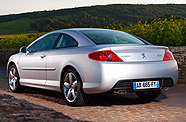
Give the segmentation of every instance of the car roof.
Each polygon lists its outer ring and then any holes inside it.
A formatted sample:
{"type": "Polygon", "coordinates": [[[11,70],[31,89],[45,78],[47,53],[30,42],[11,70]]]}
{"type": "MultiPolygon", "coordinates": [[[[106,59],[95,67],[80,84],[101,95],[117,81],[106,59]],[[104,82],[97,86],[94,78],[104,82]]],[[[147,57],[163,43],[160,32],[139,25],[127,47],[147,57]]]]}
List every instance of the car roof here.
{"type": "MultiPolygon", "coordinates": [[[[109,29],[95,28],[70,28],[68,29],[64,29],[53,31],[51,32],[58,32],[71,31],[79,31],[77,32],[81,31],[92,30],[107,30],[114,31],[109,29]]],[[[115,31],[116,31],[116,30],[115,29],[115,31]]]]}
{"type": "Polygon", "coordinates": [[[71,36],[77,41],[78,41],[78,45],[81,46],[95,46],[96,44],[86,36],[79,31],[94,30],[110,30],[108,29],[91,28],[70,28],[68,29],[63,29],[50,32],[42,36],[41,38],[43,38],[43,37],[53,33],[63,33],[67,34],[71,36]]]}
{"type": "MultiPolygon", "coordinates": [[[[78,31],[83,30],[100,30],[102,29],[88,28],[72,28],[68,29],[64,29],[52,31],[45,34],[40,37],[34,41],[28,46],[27,45],[27,49],[29,47],[34,43],[44,37],[50,34],[57,33],[63,33],[67,34],[71,36],[77,41],[78,41],[78,46],[93,46],[97,45],[93,42],[86,36],[80,32],[78,31]]],[[[103,29],[101,30],[105,30],[107,29],[103,29]]]]}

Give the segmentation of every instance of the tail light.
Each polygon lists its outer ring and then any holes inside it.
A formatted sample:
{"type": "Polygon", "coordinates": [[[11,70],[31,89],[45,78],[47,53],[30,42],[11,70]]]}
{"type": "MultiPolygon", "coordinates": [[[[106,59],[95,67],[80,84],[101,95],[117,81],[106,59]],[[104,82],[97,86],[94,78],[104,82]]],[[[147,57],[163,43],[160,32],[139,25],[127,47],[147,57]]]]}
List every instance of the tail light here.
{"type": "Polygon", "coordinates": [[[164,56],[163,61],[167,61],[174,60],[173,54],[168,50],[166,48],[164,56]]]}
{"type": "Polygon", "coordinates": [[[88,57],[93,60],[105,62],[122,62],[124,61],[115,54],[115,53],[110,50],[103,50],[105,51],[100,51],[94,52],[89,54],[88,57]]]}

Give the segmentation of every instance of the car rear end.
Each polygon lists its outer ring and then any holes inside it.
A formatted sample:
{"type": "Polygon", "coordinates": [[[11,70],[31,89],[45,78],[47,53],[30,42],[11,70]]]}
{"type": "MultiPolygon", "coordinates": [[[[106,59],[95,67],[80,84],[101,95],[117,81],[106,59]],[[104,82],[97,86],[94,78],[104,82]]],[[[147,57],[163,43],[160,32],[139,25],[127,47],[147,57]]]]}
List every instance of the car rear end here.
{"type": "Polygon", "coordinates": [[[99,62],[101,71],[101,81],[98,87],[97,88],[89,89],[92,92],[97,93],[102,92],[106,92],[111,90],[118,91],[119,92],[123,90],[128,92],[133,91],[139,90],[160,89],[167,88],[171,87],[177,83],[178,77],[178,68],[176,60],[174,60],[172,53],[166,48],[168,47],[147,45],[141,46],[137,45],[139,46],[118,46],[110,47],[110,50],[106,50],[94,52],[89,54],[89,58],[96,61],[97,62],[99,62]],[[93,55],[97,55],[99,57],[97,57],[93,55]],[[112,60],[112,58],[114,59],[116,60],[112,60]]]}

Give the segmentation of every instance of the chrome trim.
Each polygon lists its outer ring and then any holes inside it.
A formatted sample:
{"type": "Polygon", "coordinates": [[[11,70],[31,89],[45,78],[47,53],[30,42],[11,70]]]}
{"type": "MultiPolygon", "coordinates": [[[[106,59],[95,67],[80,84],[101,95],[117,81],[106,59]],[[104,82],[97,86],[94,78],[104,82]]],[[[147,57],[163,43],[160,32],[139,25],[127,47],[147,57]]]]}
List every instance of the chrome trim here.
{"type": "Polygon", "coordinates": [[[22,67],[22,70],[51,70],[49,71],[53,70],[56,70],[56,68],[46,68],[34,67],[22,67]]]}

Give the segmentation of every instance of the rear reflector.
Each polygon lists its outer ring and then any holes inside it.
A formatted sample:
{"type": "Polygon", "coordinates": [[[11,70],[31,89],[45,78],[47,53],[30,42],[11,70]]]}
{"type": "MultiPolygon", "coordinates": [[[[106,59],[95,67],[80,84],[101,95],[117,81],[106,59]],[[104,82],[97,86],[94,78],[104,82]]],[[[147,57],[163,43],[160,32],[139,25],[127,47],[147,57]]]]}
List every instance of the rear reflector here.
{"type": "Polygon", "coordinates": [[[105,62],[122,62],[124,61],[115,54],[115,53],[110,50],[103,50],[105,51],[100,51],[94,52],[89,54],[88,57],[93,60],[105,62]]]}
{"type": "Polygon", "coordinates": [[[165,53],[164,56],[163,61],[167,61],[174,60],[173,54],[169,51],[169,50],[165,49],[165,53]]]}

